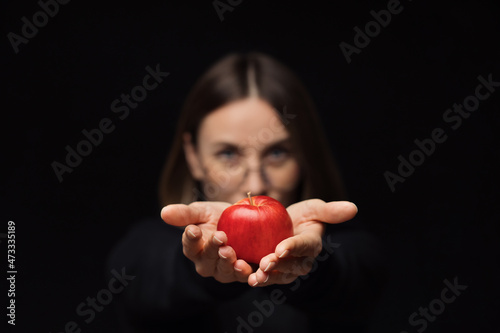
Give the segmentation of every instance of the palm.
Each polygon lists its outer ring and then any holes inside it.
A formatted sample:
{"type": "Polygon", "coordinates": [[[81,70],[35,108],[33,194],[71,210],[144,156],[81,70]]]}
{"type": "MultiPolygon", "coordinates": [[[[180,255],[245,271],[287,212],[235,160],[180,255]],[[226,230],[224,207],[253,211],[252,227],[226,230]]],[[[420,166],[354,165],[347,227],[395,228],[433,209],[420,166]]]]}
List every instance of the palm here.
{"type": "Polygon", "coordinates": [[[217,224],[221,214],[231,204],[222,202],[195,202],[189,205],[178,204],[166,206],[161,213],[163,220],[171,225],[185,227],[182,238],[183,252],[185,256],[195,263],[196,270],[199,274],[206,277],[211,276],[221,282],[233,282],[235,281],[246,282],[249,274],[252,272],[252,268],[242,260],[238,260],[234,251],[231,247],[227,246],[227,237],[223,231],[217,231],[217,224]]]}
{"type": "Polygon", "coordinates": [[[207,244],[214,233],[217,229],[218,217],[217,220],[212,220],[212,219],[206,222],[191,223],[197,226],[201,232],[202,238],[202,243],[207,244]]]}
{"type": "Polygon", "coordinates": [[[254,286],[259,285],[263,286],[277,283],[279,284],[290,283],[300,275],[307,274],[311,268],[311,264],[322,249],[322,238],[325,228],[325,224],[332,224],[341,223],[354,217],[357,213],[357,209],[355,205],[349,202],[341,201],[327,203],[318,199],[311,199],[296,203],[286,208],[291,217],[294,228],[294,236],[283,240],[276,248],[275,252],[261,259],[258,270],[249,276],[249,284],[254,286]]]}
{"type": "Polygon", "coordinates": [[[324,229],[324,225],[322,222],[313,220],[307,218],[307,216],[301,214],[301,212],[297,212],[289,209],[289,213],[291,217],[294,228],[294,235],[302,235],[305,233],[309,233],[313,231],[322,234],[324,229]]]}
{"type": "Polygon", "coordinates": [[[304,244],[308,244],[308,250],[306,255],[317,256],[321,250],[322,244],[321,238],[324,232],[325,228],[324,222],[319,219],[315,211],[319,200],[307,200],[305,201],[299,202],[288,207],[287,210],[291,216],[294,229],[294,233],[295,239],[300,239],[304,244]]]}
{"type": "Polygon", "coordinates": [[[324,201],[317,199],[311,199],[296,203],[288,207],[287,210],[291,216],[294,227],[294,234],[297,235],[307,234],[313,232],[323,234],[325,223],[340,223],[350,219],[356,214],[352,204],[348,202],[333,202],[325,203],[324,201]]]}
{"type": "Polygon", "coordinates": [[[163,220],[169,224],[185,228],[182,238],[183,251],[186,256],[195,263],[197,272],[203,276],[211,276],[221,282],[231,282],[235,281],[246,282],[253,286],[280,283],[290,283],[299,275],[307,274],[310,268],[303,265],[305,259],[310,258],[314,259],[320,252],[322,248],[322,238],[326,223],[330,224],[341,223],[354,217],[357,212],[356,206],[349,202],[325,202],[318,199],[310,199],[288,206],[287,210],[291,217],[294,229],[294,236],[283,240],[276,248],[275,253],[270,254],[262,259],[259,265],[259,269],[255,273],[249,264],[242,260],[237,258],[233,249],[227,245],[227,237],[223,231],[217,231],[217,224],[221,214],[231,204],[222,202],[195,202],[189,205],[177,204],[164,207],[161,213],[163,220]],[[300,267],[298,272],[295,267],[300,267]]]}

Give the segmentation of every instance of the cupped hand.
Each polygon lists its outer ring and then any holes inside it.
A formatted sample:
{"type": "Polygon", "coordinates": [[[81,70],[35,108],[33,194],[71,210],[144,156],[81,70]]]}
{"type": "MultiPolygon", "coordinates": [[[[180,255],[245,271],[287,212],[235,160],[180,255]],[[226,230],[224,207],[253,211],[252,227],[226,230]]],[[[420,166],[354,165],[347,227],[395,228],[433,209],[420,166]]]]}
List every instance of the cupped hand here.
{"type": "Polygon", "coordinates": [[[335,201],[327,203],[318,199],[311,199],[296,203],[288,207],[287,210],[291,217],[294,228],[294,236],[284,240],[277,245],[274,253],[269,254],[261,259],[258,270],[248,276],[248,284],[255,287],[260,286],[266,286],[274,284],[287,284],[292,282],[300,276],[308,274],[312,268],[315,259],[322,250],[322,238],[325,228],[325,223],[332,224],[342,223],[351,219],[357,214],[357,208],[353,203],[346,201],[335,201]]]}
{"type": "Polygon", "coordinates": [[[247,282],[249,276],[253,271],[250,265],[243,260],[237,258],[235,252],[231,247],[227,245],[227,235],[222,231],[217,231],[217,224],[220,216],[225,208],[229,207],[230,203],[218,202],[194,202],[188,205],[182,204],[173,204],[164,207],[161,212],[161,217],[166,223],[174,226],[185,227],[182,237],[183,254],[194,263],[197,273],[204,277],[213,277],[218,281],[223,283],[236,282],[247,282]]]}

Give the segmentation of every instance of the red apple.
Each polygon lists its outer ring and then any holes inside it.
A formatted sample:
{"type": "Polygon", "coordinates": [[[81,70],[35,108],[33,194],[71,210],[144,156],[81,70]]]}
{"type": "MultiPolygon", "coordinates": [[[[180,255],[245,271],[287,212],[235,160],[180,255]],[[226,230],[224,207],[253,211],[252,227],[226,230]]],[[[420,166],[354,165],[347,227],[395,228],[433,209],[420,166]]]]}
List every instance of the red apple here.
{"type": "Polygon", "coordinates": [[[293,227],[291,219],[286,209],[279,201],[267,196],[257,196],[251,197],[249,192],[248,197],[237,202],[223,211],[218,222],[217,229],[225,232],[228,240],[227,244],[235,250],[237,258],[242,259],[250,263],[258,264],[263,257],[274,252],[277,245],[283,240],[289,237],[293,236],[293,227]]]}

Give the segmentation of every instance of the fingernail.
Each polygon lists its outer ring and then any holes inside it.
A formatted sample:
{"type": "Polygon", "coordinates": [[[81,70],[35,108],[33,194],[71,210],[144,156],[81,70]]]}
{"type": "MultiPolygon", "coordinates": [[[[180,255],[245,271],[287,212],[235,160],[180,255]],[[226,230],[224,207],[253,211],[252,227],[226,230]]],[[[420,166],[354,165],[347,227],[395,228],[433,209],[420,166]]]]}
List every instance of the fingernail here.
{"type": "Polygon", "coordinates": [[[223,244],[223,242],[214,235],[213,237],[216,244],[217,243],[219,245],[223,244]]]}
{"type": "Polygon", "coordinates": [[[257,281],[251,286],[254,287],[258,284],[258,281],[257,281]]]}
{"type": "Polygon", "coordinates": [[[219,249],[218,253],[221,258],[226,259],[228,258],[226,257],[225,256],[221,254],[220,249],[219,249]]]}
{"type": "Polygon", "coordinates": [[[235,266],[234,265],[234,270],[240,272],[243,270],[241,269],[240,269],[235,266]]]}
{"type": "Polygon", "coordinates": [[[197,237],[196,236],[192,231],[188,229],[187,231],[191,236],[193,239],[197,237]]]}
{"type": "Polygon", "coordinates": [[[279,257],[279,258],[283,258],[284,257],[288,254],[288,250],[285,250],[279,257]]]}
{"type": "Polygon", "coordinates": [[[268,275],[265,280],[264,283],[266,283],[269,279],[270,275],[268,275]]]}
{"type": "Polygon", "coordinates": [[[274,267],[275,262],[271,261],[272,262],[269,262],[267,266],[264,270],[264,272],[266,272],[272,268],[273,267],[274,267]]]}

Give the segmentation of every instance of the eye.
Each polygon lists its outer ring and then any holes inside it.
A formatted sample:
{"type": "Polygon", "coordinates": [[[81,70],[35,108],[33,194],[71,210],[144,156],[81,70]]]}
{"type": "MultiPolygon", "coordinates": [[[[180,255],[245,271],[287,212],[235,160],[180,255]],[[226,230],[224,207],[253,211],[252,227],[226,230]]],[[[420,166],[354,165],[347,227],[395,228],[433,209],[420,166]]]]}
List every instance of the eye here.
{"type": "Polygon", "coordinates": [[[267,158],[269,162],[274,163],[278,163],[283,161],[289,156],[289,152],[287,149],[280,147],[272,147],[267,153],[266,159],[267,158]]]}
{"type": "Polygon", "coordinates": [[[234,149],[228,148],[227,148],[220,150],[217,154],[216,153],[217,157],[223,161],[231,162],[236,160],[238,156],[236,151],[234,149]]]}

